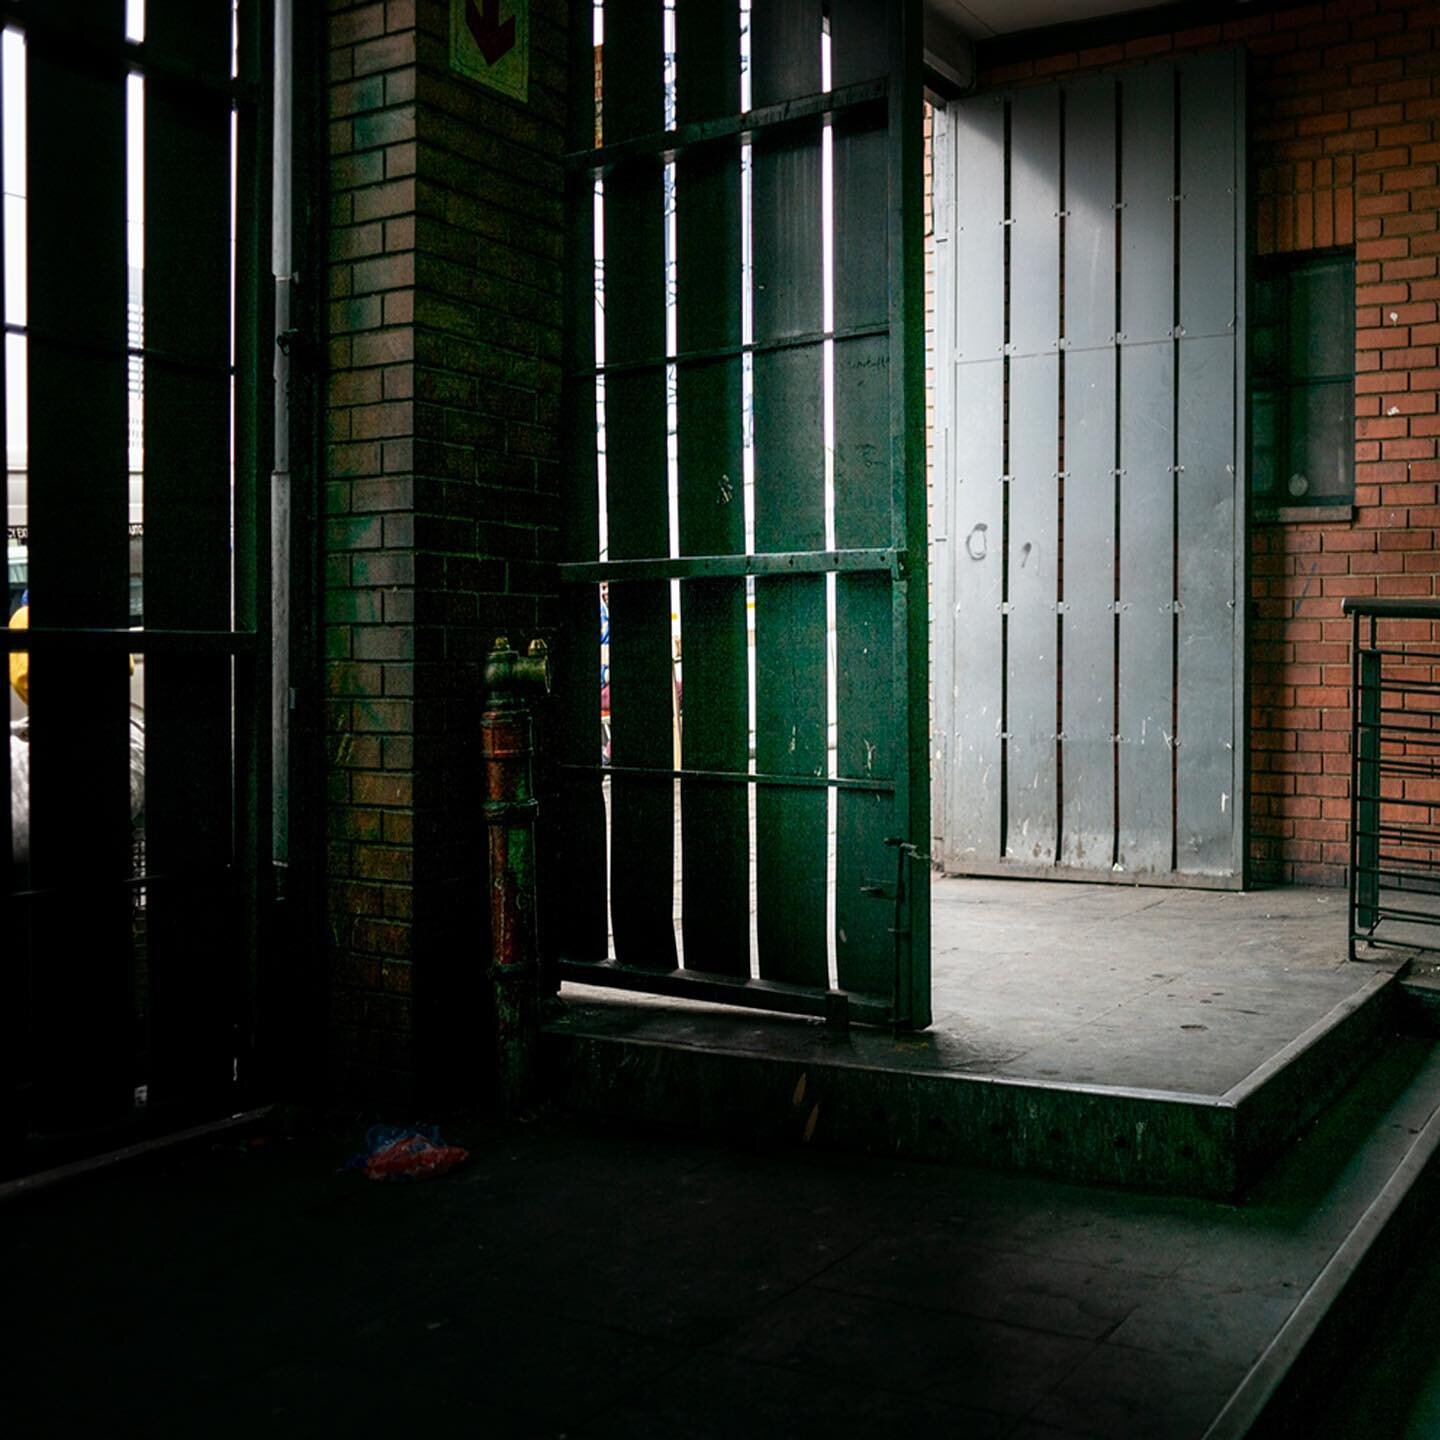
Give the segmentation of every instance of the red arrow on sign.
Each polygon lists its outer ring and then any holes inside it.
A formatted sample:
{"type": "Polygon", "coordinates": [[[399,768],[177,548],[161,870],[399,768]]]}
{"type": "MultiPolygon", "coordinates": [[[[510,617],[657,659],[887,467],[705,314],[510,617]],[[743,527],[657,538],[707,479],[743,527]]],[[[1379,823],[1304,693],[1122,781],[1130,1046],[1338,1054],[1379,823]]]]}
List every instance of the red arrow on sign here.
{"type": "Polygon", "coordinates": [[[473,0],[466,0],[465,12],[467,25],[487,64],[492,66],[515,46],[515,20],[513,15],[502,24],[499,17],[499,0],[484,0],[483,13],[473,0]]]}

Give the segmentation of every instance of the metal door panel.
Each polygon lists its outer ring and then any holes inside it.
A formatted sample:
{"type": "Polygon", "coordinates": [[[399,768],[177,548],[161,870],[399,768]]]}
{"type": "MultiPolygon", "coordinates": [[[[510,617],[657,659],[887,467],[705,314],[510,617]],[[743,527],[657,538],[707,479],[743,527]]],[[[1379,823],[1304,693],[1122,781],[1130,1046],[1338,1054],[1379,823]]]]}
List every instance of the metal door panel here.
{"type": "Polygon", "coordinates": [[[1116,260],[1115,243],[1117,176],[1115,144],[1116,84],[1108,75],[1068,85],[1064,91],[1065,140],[1065,301],[1064,332],[1068,351],[1112,344],[1116,329],[1116,260]]]}
{"type": "Polygon", "coordinates": [[[1124,72],[1119,87],[1121,122],[1121,338],[1126,343],[1142,343],[1171,335],[1175,323],[1174,256],[1174,72],[1167,64],[1124,72]]]}
{"type": "Polygon", "coordinates": [[[1055,352],[1059,336],[1060,314],[1059,291],[1060,176],[1059,95],[1053,88],[1022,90],[1011,104],[1010,159],[1011,228],[1010,349],[1018,356],[1055,352]]]}
{"type": "Polygon", "coordinates": [[[1005,561],[1004,422],[1005,362],[998,360],[956,366],[952,438],[955,460],[950,498],[951,605],[940,639],[951,648],[952,691],[941,699],[950,714],[945,864],[955,867],[1000,860],[1001,834],[1004,635],[1003,616],[1005,561]]]}
{"type": "Polygon", "coordinates": [[[957,167],[955,189],[954,267],[964,281],[953,288],[955,322],[954,347],[956,362],[1001,358],[1005,342],[1005,212],[1006,178],[1005,113],[1002,98],[994,94],[958,102],[953,108],[952,129],[957,167]]]}
{"type": "Polygon", "coordinates": [[[1114,835],[1115,563],[1115,477],[1116,351],[1108,345],[1105,349],[1067,351],[1065,358],[1066,474],[1064,493],[1065,570],[1063,615],[1061,863],[1083,869],[1109,868],[1113,860],[1114,835]]]}
{"type": "Polygon", "coordinates": [[[1164,873],[1172,868],[1173,609],[1174,457],[1174,343],[1165,341],[1154,344],[1122,346],[1120,378],[1120,565],[1118,799],[1118,865],[1129,876],[1164,873]]]}
{"type": "Polygon", "coordinates": [[[1017,357],[1010,365],[1010,400],[1012,415],[1024,416],[1024,424],[1012,425],[1008,539],[1008,618],[1006,645],[1007,816],[1005,854],[1029,864],[1051,865],[1055,858],[1057,805],[1056,776],[1058,673],[1057,591],[1058,547],[1057,543],[1058,359],[1052,356],[1017,357]]]}
{"type": "Polygon", "coordinates": [[[1235,152],[1237,57],[1229,51],[1186,59],[1178,65],[1180,185],[1179,321],[1183,335],[1234,334],[1236,315],[1237,206],[1235,152]]]}
{"type": "Polygon", "coordinates": [[[936,760],[945,813],[936,843],[948,871],[1044,873],[1057,864],[1073,873],[1171,883],[1239,882],[1244,848],[1234,749],[1243,709],[1243,619],[1235,604],[1244,554],[1234,416],[1245,387],[1234,362],[1244,316],[1234,265],[1243,224],[1243,53],[1234,51],[959,101],[937,127],[937,156],[956,153],[935,187],[942,346],[954,369],[941,383],[936,551],[946,569],[937,579],[936,760]],[[1190,491],[1177,446],[1177,402],[1202,477],[1190,491]],[[1189,350],[1207,332],[1231,344],[1231,368],[1189,350]],[[1176,707],[1184,708],[1198,748],[1187,758],[1176,707]]]}
{"type": "Polygon", "coordinates": [[[1176,851],[1179,870],[1223,875],[1234,869],[1234,809],[1236,793],[1235,634],[1235,534],[1234,429],[1229,401],[1234,389],[1235,344],[1228,336],[1184,340],[1179,346],[1178,444],[1180,465],[1177,492],[1178,557],[1176,851]]]}

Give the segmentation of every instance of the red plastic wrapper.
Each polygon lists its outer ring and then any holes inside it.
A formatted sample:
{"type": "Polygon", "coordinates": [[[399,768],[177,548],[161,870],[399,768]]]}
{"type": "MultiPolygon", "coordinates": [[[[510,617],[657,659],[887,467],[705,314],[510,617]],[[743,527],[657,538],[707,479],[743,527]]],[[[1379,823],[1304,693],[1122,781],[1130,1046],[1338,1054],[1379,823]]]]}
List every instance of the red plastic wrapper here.
{"type": "Polygon", "coordinates": [[[461,1147],[445,1145],[436,1128],[423,1129],[375,1126],[367,1134],[365,1151],[352,1157],[346,1167],[360,1170],[369,1180],[418,1180],[441,1176],[468,1158],[468,1151],[461,1147]]]}

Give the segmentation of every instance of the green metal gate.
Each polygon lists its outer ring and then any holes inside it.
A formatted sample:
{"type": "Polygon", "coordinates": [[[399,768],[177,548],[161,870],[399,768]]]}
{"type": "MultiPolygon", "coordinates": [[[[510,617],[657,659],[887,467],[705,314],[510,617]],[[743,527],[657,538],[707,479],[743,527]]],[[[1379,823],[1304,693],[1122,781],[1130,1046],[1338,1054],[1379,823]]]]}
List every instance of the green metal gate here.
{"type": "Polygon", "coordinates": [[[6,190],[13,191],[12,156],[24,154],[23,217],[7,192],[7,256],[28,254],[27,274],[7,277],[5,396],[28,417],[28,453],[10,476],[9,503],[26,505],[31,628],[6,632],[8,650],[32,656],[26,785],[6,824],[28,822],[28,846],[15,845],[0,936],[8,1018],[0,1092],[0,1163],[24,1168],[35,1136],[84,1128],[94,1139],[139,1125],[137,1105],[148,1104],[149,1125],[231,1113],[256,1092],[256,963],[267,895],[271,838],[270,580],[272,129],[275,6],[268,0],[74,1],[61,7],[4,4],[8,51],[22,51],[23,103],[6,106],[6,190]],[[143,805],[134,786],[143,755],[143,805]]]}
{"type": "Polygon", "coordinates": [[[556,656],[562,795],[547,872],[548,956],[559,977],[784,1010],[921,1026],[930,1016],[927,834],[921,86],[919,5],[856,0],[606,0],[593,48],[588,5],[572,7],[572,162],[569,199],[568,436],[563,503],[562,618],[556,656]],[[606,629],[608,749],[602,714],[602,612],[606,629]]]}

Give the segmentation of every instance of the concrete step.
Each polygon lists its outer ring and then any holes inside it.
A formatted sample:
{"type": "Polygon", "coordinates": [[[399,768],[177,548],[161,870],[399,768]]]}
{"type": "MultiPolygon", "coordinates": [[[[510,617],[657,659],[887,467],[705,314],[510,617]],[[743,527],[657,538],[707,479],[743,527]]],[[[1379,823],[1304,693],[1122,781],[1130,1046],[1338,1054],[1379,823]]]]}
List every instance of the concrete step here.
{"type": "Polygon", "coordinates": [[[1206,1440],[1272,1440],[1394,1433],[1353,1411],[1347,1416],[1336,1411],[1337,1389],[1347,1369],[1366,1364],[1366,1350],[1393,1325],[1392,1299],[1397,1285],[1433,1247],[1440,1210],[1440,1044],[1433,1039],[1400,1034],[1388,1041],[1384,1052],[1358,1084],[1307,1134],[1246,1205],[1266,1203],[1265,1187],[1294,1201],[1297,1184],[1303,1193],[1307,1164],[1321,1177],[1306,1200],[1319,1222],[1333,1189],[1322,1177],[1338,1155],[1351,1174],[1370,1181],[1374,1195],[1339,1240],[1329,1260],[1204,1436],[1206,1440]]]}
{"type": "Polygon", "coordinates": [[[1226,1199],[1241,1195],[1357,1077],[1399,1024],[1400,997],[1395,973],[1378,970],[1330,1012],[1221,1095],[1006,1077],[937,1068],[923,1038],[856,1029],[839,1035],[813,1023],[689,1007],[638,1006],[589,991],[544,1028],[542,1060],[558,1101],[571,1113],[851,1152],[988,1165],[1077,1180],[1226,1199]]]}

